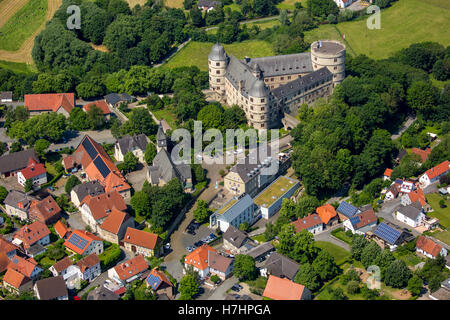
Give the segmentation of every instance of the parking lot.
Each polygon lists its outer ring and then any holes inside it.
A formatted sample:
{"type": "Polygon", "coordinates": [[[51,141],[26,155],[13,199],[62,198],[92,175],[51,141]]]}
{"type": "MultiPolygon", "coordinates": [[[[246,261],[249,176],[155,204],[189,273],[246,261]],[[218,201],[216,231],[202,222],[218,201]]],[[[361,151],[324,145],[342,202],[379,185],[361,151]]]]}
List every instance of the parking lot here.
{"type": "MultiPolygon", "coordinates": [[[[191,246],[191,248],[195,244],[202,245],[198,242],[207,237],[212,233],[214,233],[214,231],[206,226],[202,225],[201,224],[198,228],[194,229],[194,235],[184,231],[182,237],[182,244],[184,248],[191,246]]],[[[186,254],[189,253],[186,249],[186,254]]]]}

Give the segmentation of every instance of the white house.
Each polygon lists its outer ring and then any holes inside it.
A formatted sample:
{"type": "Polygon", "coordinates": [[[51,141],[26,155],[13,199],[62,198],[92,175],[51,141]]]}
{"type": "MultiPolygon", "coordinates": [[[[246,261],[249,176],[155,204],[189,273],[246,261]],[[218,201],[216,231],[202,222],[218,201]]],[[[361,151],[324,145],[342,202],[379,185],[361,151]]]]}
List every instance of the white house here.
{"type": "Polygon", "coordinates": [[[423,212],[422,208],[420,206],[420,202],[418,206],[414,205],[419,202],[417,202],[415,203],[407,206],[401,207],[396,211],[396,219],[414,228],[420,226],[423,222],[425,220],[426,216],[423,212]]]}
{"type": "Polygon", "coordinates": [[[338,7],[342,9],[347,7],[351,5],[352,3],[356,1],[357,0],[334,0],[334,1],[338,7]]]}
{"type": "Polygon", "coordinates": [[[450,161],[448,160],[447,160],[443,162],[432,168],[428,170],[419,178],[419,182],[423,188],[437,181],[444,175],[450,172],[450,161]]]}
{"type": "Polygon", "coordinates": [[[77,264],[77,266],[79,269],[80,278],[83,280],[91,281],[101,274],[100,260],[99,259],[97,255],[93,253],[79,261],[77,264]]]}
{"type": "Polygon", "coordinates": [[[80,230],[74,230],[67,239],[64,243],[64,245],[68,250],[80,255],[87,256],[93,253],[97,254],[97,255],[102,253],[104,249],[102,239],[89,232],[80,230]]]}
{"type": "Polygon", "coordinates": [[[138,278],[140,275],[148,269],[148,264],[145,259],[143,255],[138,255],[133,258],[117,265],[114,267],[108,270],[108,276],[110,279],[123,286],[126,284],[131,282],[138,278]]]}
{"type": "Polygon", "coordinates": [[[184,273],[187,268],[192,267],[194,271],[198,271],[200,278],[204,279],[210,273],[209,262],[209,251],[216,252],[216,250],[204,243],[202,246],[196,249],[185,257],[185,267],[183,271],[184,273]]]}
{"type": "Polygon", "coordinates": [[[115,147],[114,156],[117,161],[124,161],[124,156],[130,151],[134,156],[138,158],[139,162],[144,163],[146,159],[144,159],[146,147],[148,143],[148,139],[145,134],[140,134],[132,136],[127,135],[120,139],[115,143],[115,147]]]}
{"type": "Polygon", "coordinates": [[[377,218],[372,208],[368,210],[357,214],[355,216],[343,222],[344,231],[350,230],[354,234],[364,235],[368,231],[372,229],[372,227],[376,226],[377,222],[377,218]]]}
{"type": "Polygon", "coordinates": [[[17,177],[19,185],[25,186],[26,180],[31,180],[33,186],[39,187],[43,184],[47,183],[47,172],[44,165],[41,163],[39,163],[32,158],[30,158],[27,167],[18,172],[17,177]]]}
{"type": "Polygon", "coordinates": [[[216,275],[223,281],[228,278],[231,274],[233,269],[233,259],[224,256],[219,254],[216,252],[212,251],[208,251],[208,262],[209,270],[211,275],[216,275]]]}
{"type": "Polygon", "coordinates": [[[416,252],[417,252],[424,255],[429,258],[434,259],[438,257],[438,255],[440,255],[446,257],[447,255],[447,249],[436,243],[432,240],[428,238],[421,235],[421,236],[418,237],[416,244],[416,252]]]}
{"type": "Polygon", "coordinates": [[[254,221],[254,212],[255,206],[252,198],[247,194],[246,195],[238,197],[233,198],[228,201],[219,209],[210,216],[210,228],[220,228],[221,232],[226,232],[229,226],[231,225],[238,229],[242,223],[246,222],[251,225],[254,221]]]}
{"type": "Polygon", "coordinates": [[[301,219],[300,218],[297,220],[291,223],[295,228],[296,232],[301,232],[299,231],[307,229],[306,230],[313,234],[317,234],[323,231],[323,223],[318,214],[314,213],[307,216],[301,219]]]}

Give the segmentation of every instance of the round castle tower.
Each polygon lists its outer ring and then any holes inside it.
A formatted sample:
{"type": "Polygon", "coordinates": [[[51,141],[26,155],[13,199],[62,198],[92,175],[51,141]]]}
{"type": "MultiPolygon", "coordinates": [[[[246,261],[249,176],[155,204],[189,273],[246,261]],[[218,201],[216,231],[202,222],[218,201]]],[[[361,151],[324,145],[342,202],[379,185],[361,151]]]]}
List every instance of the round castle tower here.
{"type": "MultiPolygon", "coordinates": [[[[254,82],[248,93],[249,99],[250,100],[248,113],[247,118],[249,125],[259,130],[270,129],[271,123],[269,103],[270,96],[270,91],[264,82],[263,77],[256,77],[259,79],[254,82]]],[[[256,71],[255,69],[252,71],[256,71]]]]}
{"type": "Polygon", "coordinates": [[[314,71],[326,66],[333,74],[333,85],[335,86],[343,81],[345,77],[345,45],[338,41],[330,40],[320,40],[312,43],[311,48],[311,59],[314,71]]]}
{"type": "Polygon", "coordinates": [[[225,76],[228,57],[227,56],[224,47],[217,43],[212,47],[212,48],[208,58],[209,75],[209,79],[210,89],[220,95],[221,99],[225,96],[225,76]]]}

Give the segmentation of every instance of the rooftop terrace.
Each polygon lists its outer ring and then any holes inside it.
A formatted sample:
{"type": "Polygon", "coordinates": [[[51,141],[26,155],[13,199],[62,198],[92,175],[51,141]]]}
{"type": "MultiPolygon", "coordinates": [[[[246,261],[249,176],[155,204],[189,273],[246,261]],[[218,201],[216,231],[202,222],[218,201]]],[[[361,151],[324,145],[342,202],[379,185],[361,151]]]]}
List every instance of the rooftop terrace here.
{"type": "Polygon", "coordinates": [[[294,187],[297,182],[296,180],[283,176],[281,176],[265,189],[254,199],[254,203],[259,206],[269,207],[277,200],[281,197],[293,187],[294,187]]]}

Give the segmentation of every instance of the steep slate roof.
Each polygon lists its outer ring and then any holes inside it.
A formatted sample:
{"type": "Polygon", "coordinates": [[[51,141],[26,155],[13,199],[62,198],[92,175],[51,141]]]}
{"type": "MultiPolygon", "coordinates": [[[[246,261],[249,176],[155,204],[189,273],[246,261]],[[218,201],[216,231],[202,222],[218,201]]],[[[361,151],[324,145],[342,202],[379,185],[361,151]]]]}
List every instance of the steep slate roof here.
{"type": "Polygon", "coordinates": [[[450,170],[450,161],[448,160],[447,160],[443,162],[430,169],[425,172],[430,180],[450,170]]]}
{"type": "Polygon", "coordinates": [[[256,150],[249,153],[247,157],[239,159],[237,163],[232,167],[230,169],[231,172],[237,173],[244,183],[245,183],[254,178],[247,175],[252,172],[251,171],[257,169],[259,164],[263,166],[260,169],[261,172],[267,168],[267,170],[271,170],[269,168],[271,163],[277,160],[275,151],[270,148],[262,147],[256,150]],[[262,162],[261,157],[265,156],[262,162]]]}
{"type": "Polygon", "coordinates": [[[126,153],[135,149],[140,149],[144,152],[148,143],[147,137],[143,134],[138,134],[140,135],[132,135],[134,136],[127,135],[118,140],[117,143],[119,144],[122,154],[125,155],[126,153]]]}
{"type": "Polygon", "coordinates": [[[119,300],[120,296],[104,287],[105,286],[99,286],[88,294],[87,299],[88,300],[119,300]]]}
{"type": "Polygon", "coordinates": [[[350,204],[345,201],[342,201],[336,211],[340,213],[349,218],[350,218],[356,214],[357,212],[358,214],[359,209],[354,206],[350,204]]]}
{"type": "Polygon", "coordinates": [[[70,266],[74,264],[73,263],[71,259],[67,256],[62,259],[54,264],[53,267],[58,273],[60,273],[65,270],[70,266]]]}
{"type": "Polygon", "coordinates": [[[82,202],[87,195],[96,196],[101,194],[105,192],[103,186],[97,181],[90,181],[75,186],[72,190],[77,196],[80,202],[82,202]]]}
{"type": "Polygon", "coordinates": [[[115,191],[111,192],[105,193],[95,196],[88,195],[83,200],[82,204],[86,204],[89,208],[94,219],[97,220],[104,218],[110,214],[114,208],[120,211],[126,211],[127,207],[121,195],[115,191]]]}
{"type": "Polygon", "coordinates": [[[316,211],[323,223],[326,224],[333,218],[337,216],[336,210],[334,208],[331,204],[326,204],[317,208],[316,207],[316,211]]]}
{"type": "Polygon", "coordinates": [[[92,106],[96,105],[103,113],[104,115],[111,114],[111,111],[108,106],[105,100],[98,100],[87,104],[83,106],[83,110],[86,112],[88,112],[92,106]]]}
{"type": "Polygon", "coordinates": [[[209,251],[217,252],[215,249],[206,244],[203,244],[203,245],[199,247],[185,257],[185,262],[186,264],[191,265],[197,268],[197,269],[204,270],[208,267],[208,263],[209,251]]]}
{"type": "Polygon", "coordinates": [[[16,171],[26,168],[28,164],[30,158],[32,158],[39,163],[39,159],[35,149],[31,148],[33,149],[29,149],[4,155],[0,157],[0,173],[5,173],[9,172],[16,171]]]}
{"type": "Polygon", "coordinates": [[[89,232],[80,230],[74,230],[67,239],[64,243],[64,247],[65,246],[69,249],[77,253],[82,255],[84,252],[89,246],[93,241],[101,241],[103,240],[89,232]],[[77,236],[85,240],[86,240],[86,245],[82,248],[80,248],[70,242],[72,237],[77,237],[77,236]]]}
{"type": "Polygon", "coordinates": [[[155,234],[133,228],[128,227],[125,234],[123,241],[127,243],[133,244],[142,247],[150,249],[155,249],[157,242],[159,238],[157,234],[155,234]]]}
{"type": "Polygon", "coordinates": [[[264,77],[268,77],[285,75],[301,73],[308,73],[313,72],[311,57],[310,52],[303,52],[305,53],[300,53],[277,56],[273,56],[257,58],[251,58],[246,60],[242,60],[243,63],[247,63],[247,65],[253,64],[257,64],[263,73],[264,77]]]}
{"type": "Polygon", "coordinates": [[[62,210],[56,202],[51,195],[45,198],[40,201],[34,201],[31,203],[29,212],[30,216],[35,217],[41,222],[45,223],[44,222],[60,214],[62,210]]]}
{"type": "Polygon", "coordinates": [[[293,260],[287,257],[276,252],[273,252],[270,256],[266,261],[265,266],[270,274],[279,277],[285,277],[291,280],[293,280],[295,276],[299,269],[300,265],[293,260]]]}
{"type": "Polygon", "coordinates": [[[161,149],[157,154],[153,160],[152,166],[148,166],[149,173],[154,181],[159,181],[160,178],[167,182],[174,178],[181,179],[188,179],[192,178],[192,174],[190,166],[187,164],[174,164],[169,154],[166,149],[161,149]]]}
{"type": "Polygon", "coordinates": [[[137,255],[137,256],[118,265],[114,267],[114,269],[121,280],[125,281],[130,278],[148,269],[148,265],[145,259],[142,255],[137,255]]]}
{"type": "Polygon", "coordinates": [[[221,255],[214,251],[208,251],[208,265],[209,267],[219,271],[225,273],[226,271],[233,262],[233,259],[229,258],[225,256],[221,255]]]}
{"type": "Polygon", "coordinates": [[[264,292],[263,291],[263,296],[276,300],[301,300],[302,295],[305,288],[303,285],[295,283],[290,280],[285,278],[281,278],[271,275],[270,275],[267,282],[264,292]]]}
{"type": "Polygon", "coordinates": [[[15,288],[18,289],[23,285],[32,280],[28,277],[13,269],[9,268],[8,268],[3,278],[3,281],[9,284],[15,288]]]}
{"type": "Polygon", "coordinates": [[[55,112],[61,107],[69,113],[75,106],[75,97],[74,93],[51,93],[47,94],[28,94],[24,95],[24,106],[28,108],[31,111],[44,111],[49,110],[55,112]]]}
{"type": "Polygon", "coordinates": [[[113,208],[111,212],[107,217],[100,227],[102,229],[117,235],[123,223],[132,217],[128,213],[118,210],[115,208],[113,208]]]}
{"type": "Polygon", "coordinates": [[[33,244],[42,239],[50,234],[50,231],[47,226],[43,223],[39,221],[36,221],[31,224],[23,226],[18,230],[14,236],[15,239],[20,239],[23,243],[25,248],[29,248],[33,244]]]}
{"type": "Polygon", "coordinates": [[[432,240],[421,235],[422,236],[419,236],[416,243],[416,248],[421,249],[427,253],[432,255],[433,257],[437,257],[442,249],[442,246],[436,243],[432,240]]]}
{"type": "Polygon", "coordinates": [[[65,281],[64,282],[63,276],[58,276],[56,277],[51,277],[37,281],[36,284],[36,288],[39,293],[40,300],[51,300],[56,299],[60,297],[68,296],[68,292],[65,281]]]}
{"type": "Polygon", "coordinates": [[[292,94],[299,91],[307,90],[308,87],[314,84],[327,81],[327,79],[332,78],[332,74],[326,66],[322,68],[317,70],[304,76],[305,77],[298,78],[285,84],[273,89],[272,92],[275,97],[276,98],[280,99],[284,97],[292,94]]]}
{"type": "Polygon", "coordinates": [[[21,170],[22,175],[23,175],[26,180],[45,174],[47,172],[45,168],[44,164],[38,162],[32,158],[30,158],[28,162],[27,167],[21,170]]]}
{"type": "Polygon", "coordinates": [[[416,220],[419,215],[420,215],[421,211],[416,206],[412,205],[407,205],[409,206],[403,206],[397,209],[397,211],[404,215],[413,220],[416,220]]]}
{"type": "Polygon", "coordinates": [[[249,66],[248,66],[237,59],[232,55],[230,55],[229,62],[227,67],[225,76],[235,88],[237,90],[239,90],[239,81],[242,81],[242,88],[241,93],[243,96],[248,98],[249,92],[253,86],[258,80],[253,74],[249,66]]]}
{"type": "Polygon", "coordinates": [[[93,267],[100,263],[100,261],[97,255],[98,254],[92,253],[81,260],[77,262],[77,266],[79,267],[81,272],[83,273],[88,269],[93,267]]]}
{"type": "MultiPolygon", "coordinates": [[[[208,56],[208,59],[214,61],[222,61],[227,59],[227,55],[226,54],[223,46],[218,43],[217,43],[215,44],[214,44],[208,56]]],[[[203,0],[199,0],[201,1],[203,0]]]]}
{"type": "Polygon", "coordinates": [[[301,219],[299,218],[295,221],[291,223],[295,228],[296,232],[300,232],[301,230],[308,229],[312,227],[323,223],[320,218],[316,213],[307,216],[301,219]]]}
{"type": "Polygon", "coordinates": [[[226,240],[231,243],[234,247],[239,248],[241,247],[247,238],[247,237],[246,233],[238,229],[231,225],[230,224],[226,231],[223,235],[223,239],[226,240]]]}

